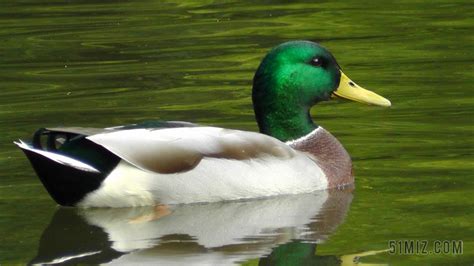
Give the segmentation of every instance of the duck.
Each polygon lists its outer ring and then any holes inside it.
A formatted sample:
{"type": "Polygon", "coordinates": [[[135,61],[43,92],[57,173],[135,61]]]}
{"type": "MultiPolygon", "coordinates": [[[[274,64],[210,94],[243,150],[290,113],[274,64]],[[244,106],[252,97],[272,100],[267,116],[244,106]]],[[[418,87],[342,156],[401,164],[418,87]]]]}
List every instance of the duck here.
{"type": "Polygon", "coordinates": [[[50,195],[59,205],[82,207],[127,207],[241,200],[274,196],[307,193],[334,188],[344,188],[354,183],[351,158],[341,143],[329,132],[314,122],[310,114],[310,109],[319,102],[341,98],[376,106],[389,107],[392,103],[385,98],[358,85],[345,75],[335,58],[327,49],[315,42],[300,40],[283,43],[271,49],[262,60],[253,78],[252,101],[259,132],[253,132],[202,125],[180,121],[149,121],[133,124],[103,128],[60,127],[40,128],[34,133],[31,142],[21,140],[14,142],[25,154],[42,183],[50,195]]]}

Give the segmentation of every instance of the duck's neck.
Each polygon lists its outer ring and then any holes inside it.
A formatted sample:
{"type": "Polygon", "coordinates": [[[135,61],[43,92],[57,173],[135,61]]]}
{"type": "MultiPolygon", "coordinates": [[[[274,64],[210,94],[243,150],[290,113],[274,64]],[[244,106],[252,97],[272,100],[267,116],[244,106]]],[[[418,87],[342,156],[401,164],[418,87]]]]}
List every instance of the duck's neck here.
{"type": "Polygon", "coordinates": [[[319,127],[313,122],[309,112],[311,106],[302,106],[296,102],[292,102],[291,98],[284,101],[280,100],[269,93],[258,94],[254,93],[253,98],[254,109],[257,122],[261,133],[272,136],[284,142],[294,140],[299,138],[305,136],[319,127]]]}

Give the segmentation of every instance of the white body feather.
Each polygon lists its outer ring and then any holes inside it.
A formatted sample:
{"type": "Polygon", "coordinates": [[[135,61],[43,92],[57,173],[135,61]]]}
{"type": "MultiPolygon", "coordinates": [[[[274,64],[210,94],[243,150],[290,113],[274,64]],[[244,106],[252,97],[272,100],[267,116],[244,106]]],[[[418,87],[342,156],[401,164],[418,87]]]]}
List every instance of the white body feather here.
{"type": "Polygon", "coordinates": [[[304,153],[293,150],[286,144],[266,135],[250,132],[209,127],[196,127],[194,128],[175,128],[155,130],[139,129],[121,131],[90,136],[89,139],[103,146],[123,159],[103,182],[100,188],[88,194],[78,205],[82,206],[109,207],[142,206],[146,205],[220,201],[262,197],[289,194],[305,193],[327,188],[328,182],[323,172],[313,160],[304,153]],[[193,169],[172,173],[160,173],[152,170],[153,165],[146,161],[160,160],[164,156],[184,160],[197,154],[203,157],[193,169]],[[224,156],[211,156],[215,154],[223,154],[229,146],[233,149],[244,146],[244,153],[254,148],[262,152],[244,159],[229,159],[224,156]],[[264,148],[257,146],[264,144],[264,148]]]}
{"type": "Polygon", "coordinates": [[[277,160],[270,158],[244,161],[209,158],[204,160],[194,169],[186,172],[171,174],[152,173],[135,167],[124,161],[120,162],[116,169],[106,178],[99,189],[87,195],[84,200],[80,202],[79,206],[114,207],[137,206],[153,205],[161,203],[165,204],[203,202],[210,202],[248,198],[254,198],[287,194],[304,193],[327,188],[327,181],[323,173],[308,157],[302,155],[287,161],[277,160]]]}

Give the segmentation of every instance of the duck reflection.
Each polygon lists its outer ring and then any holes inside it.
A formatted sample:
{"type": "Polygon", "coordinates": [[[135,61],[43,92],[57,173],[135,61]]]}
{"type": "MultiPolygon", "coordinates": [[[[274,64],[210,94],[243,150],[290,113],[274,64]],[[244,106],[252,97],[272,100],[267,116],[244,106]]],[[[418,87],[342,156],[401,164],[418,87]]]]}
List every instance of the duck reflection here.
{"type": "Polygon", "coordinates": [[[41,237],[38,254],[31,262],[35,264],[80,263],[157,264],[236,264],[261,257],[260,264],[272,264],[292,258],[297,261],[318,259],[339,264],[336,257],[323,257],[315,256],[315,250],[318,243],[323,243],[343,220],[349,208],[352,198],[352,189],[344,190],[331,190],[310,194],[286,196],[256,200],[184,205],[110,209],[81,209],[59,208],[41,237]]]}

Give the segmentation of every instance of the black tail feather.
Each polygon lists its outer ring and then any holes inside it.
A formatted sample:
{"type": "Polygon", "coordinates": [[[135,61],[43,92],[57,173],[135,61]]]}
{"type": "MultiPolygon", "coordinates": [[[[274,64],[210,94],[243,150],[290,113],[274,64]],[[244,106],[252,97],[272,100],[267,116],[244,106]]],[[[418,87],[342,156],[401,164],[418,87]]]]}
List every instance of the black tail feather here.
{"type": "Polygon", "coordinates": [[[23,148],[23,151],[29,160],[44,186],[54,200],[59,204],[65,206],[74,206],[85,197],[85,195],[99,188],[101,183],[107,177],[102,173],[86,172],[60,163],[40,154],[23,148]]]}
{"type": "Polygon", "coordinates": [[[34,133],[32,146],[22,146],[23,144],[18,144],[29,160],[44,186],[54,200],[59,204],[65,206],[73,206],[80,202],[87,194],[99,188],[102,182],[115,167],[121,159],[101,146],[87,140],[85,135],[67,132],[62,132],[41,128],[34,133]],[[82,170],[57,161],[48,157],[47,153],[37,151],[46,151],[50,153],[55,153],[84,163],[98,170],[97,172],[82,170]]]}

